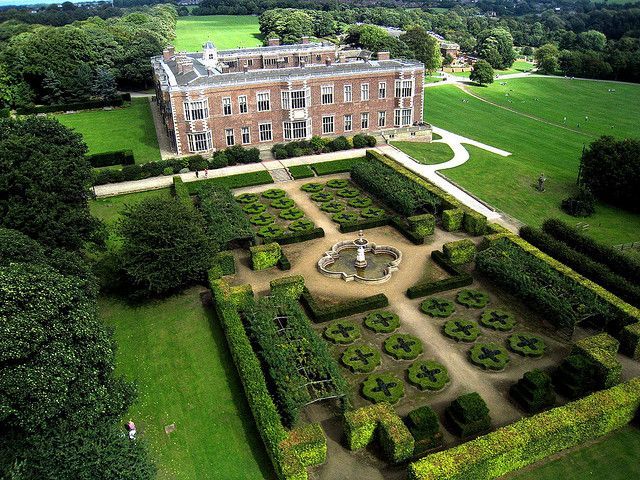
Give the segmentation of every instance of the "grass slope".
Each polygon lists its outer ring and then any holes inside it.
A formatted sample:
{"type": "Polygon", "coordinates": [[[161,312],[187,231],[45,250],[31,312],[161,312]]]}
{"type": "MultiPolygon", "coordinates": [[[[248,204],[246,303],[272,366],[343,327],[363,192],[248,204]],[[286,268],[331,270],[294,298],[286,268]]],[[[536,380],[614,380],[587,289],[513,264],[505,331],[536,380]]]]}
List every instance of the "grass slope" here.
{"type": "Polygon", "coordinates": [[[64,125],[70,127],[82,134],[90,154],[129,149],[133,151],[136,163],[146,163],[150,161],[160,160],[160,152],[154,124],[148,98],[133,98],[130,106],[111,110],[97,110],[80,112],[72,114],[59,114],[54,116],[64,125]]]}
{"type": "Polygon", "coordinates": [[[217,16],[199,16],[179,17],[177,22],[175,47],[177,51],[187,51],[192,52],[201,51],[203,43],[209,40],[213,41],[218,49],[232,49],[240,46],[245,47],[257,46],[262,44],[257,16],[243,15],[233,16],[219,15],[217,16]]]}
{"type": "MultiPolygon", "coordinates": [[[[559,207],[561,201],[576,189],[576,179],[581,148],[597,137],[586,132],[576,133],[558,126],[550,125],[486,103],[470,96],[454,86],[444,86],[425,90],[425,119],[434,125],[505,150],[513,153],[508,157],[500,157],[473,147],[468,147],[472,158],[463,165],[443,172],[449,178],[489,203],[524,222],[536,226],[549,217],[559,217],[575,225],[579,220],[564,214],[559,207]],[[547,176],[546,192],[540,193],[535,190],[534,186],[541,171],[547,176]]],[[[588,234],[611,245],[639,240],[640,216],[599,203],[596,214],[585,221],[589,224],[588,234]]],[[[598,102],[607,104],[611,99],[603,94],[598,102]]],[[[609,102],[610,116],[616,115],[614,107],[609,102]]],[[[558,103],[558,109],[565,110],[571,107],[558,103]]],[[[606,94],[607,83],[600,83],[606,94]]],[[[633,129],[629,128],[625,132],[631,135],[633,129]]],[[[517,80],[512,80],[508,83],[516,84],[517,80]]],[[[561,79],[557,81],[572,82],[561,79]]],[[[585,85],[589,82],[579,82],[585,85]]]]}
{"type": "Polygon", "coordinates": [[[112,298],[101,298],[99,302],[100,313],[106,324],[113,327],[118,345],[117,360],[117,371],[138,383],[138,399],[130,410],[129,417],[135,422],[142,437],[148,441],[159,468],[159,479],[183,480],[200,479],[251,479],[271,477],[269,462],[255,427],[221,329],[212,312],[202,306],[198,293],[201,289],[193,288],[182,294],[141,306],[130,306],[112,298]],[[164,427],[175,422],[176,429],[173,433],[165,434],[164,427]]]}
{"type": "MultiPolygon", "coordinates": [[[[502,75],[518,73],[526,72],[530,71],[534,68],[534,64],[526,61],[519,60],[514,62],[512,66],[508,69],[500,70],[494,70],[494,74],[498,75],[502,75]]],[[[468,78],[471,72],[467,71],[465,72],[456,72],[452,74],[455,76],[468,78]]]]}
{"type": "Polygon", "coordinates": [[[572,452],[535,469],[531,469],[505,477],[511,480],[555,480],[559,479],[574,480],[596,479],[601,480],[625,480],[633,478],[640,478],[640,464],[637,460],[637,453],[640,449],[640,430],[629,425],[614,433],[603,441],[588,446],[572,452]]]}
{"type": "Polygon", "coordinates": [[[415,159],[421,164],[430,165],[440,164],[449,160],[454,156],[452,149],[447,144],[441,143],[406,142],[399,141],[395,142],[391,142],[392,145],[401,150],[415,159]]]}

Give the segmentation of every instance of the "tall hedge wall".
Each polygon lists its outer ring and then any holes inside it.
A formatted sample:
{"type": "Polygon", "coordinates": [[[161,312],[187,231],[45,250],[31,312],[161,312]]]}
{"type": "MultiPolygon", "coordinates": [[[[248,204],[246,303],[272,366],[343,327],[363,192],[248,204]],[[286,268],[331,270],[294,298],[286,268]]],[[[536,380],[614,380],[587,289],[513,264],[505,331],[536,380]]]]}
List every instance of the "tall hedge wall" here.
{"type": "Polygon", "coordinates": [[[634,378],[628,382],[593,394],[582,399],[527,418],[451,449],[433,454],[410,464],[407,477],[411,480],[490,480],[517,470],[561,451],[590,441],[628,424],[635,416],[640,405],[640,378],[634,378]]]}

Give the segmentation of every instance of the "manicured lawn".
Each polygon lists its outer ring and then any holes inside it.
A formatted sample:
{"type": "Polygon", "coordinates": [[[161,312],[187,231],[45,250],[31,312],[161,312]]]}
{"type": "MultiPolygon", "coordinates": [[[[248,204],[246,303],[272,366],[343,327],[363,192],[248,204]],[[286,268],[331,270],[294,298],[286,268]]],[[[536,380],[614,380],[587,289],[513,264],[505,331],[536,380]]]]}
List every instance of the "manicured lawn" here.
{"type": "Polygon", "coordinates": [[[156,301],[140,306],[131,306],[112,298],[101,298],[99,302],[100,314],[106,324],[114,328],[118,348],[117,357],[117,371],[138,384],[138,399],[130,410],[129,416],[136,424],[141,437],[148,441],[158,467],[160,480],[223,479],[244,479],[271,478],[273,475],[227,347],[224,335],[212,311],[202,306],[199,295],[203,288],[193,288],[183,293],[161,301],[156,301]],[[175,423],[175,431],[167,435],[164,427],[175,423]]]}
{"type": "MultiPolygon", "coordinates": [[[[437,126],[511,152],[510,157],[500,157],[472,147],[468,147],[472,158],[464,165],[443,172],[451,179],[487,202],[526,223],[537,226],[547,217],[559,217],[574,224],[582,220],[563,214],[559,207],[561,201],[574,191],[580,156],[583,146],[597,137],[583,132],[575,133],[557,126],[546,124],[494,106],[473,98],[453,85],[425,89],[425,120],[437,126]],[[533,186],[542,171],[548,177],[545,193],[538,193],[533,186]]],[[[619,244],[638,240],[640,229],[640,215],[598,203],[595,215],[583,221],[589,224],[588,233],[598,240],[611,244],[619,244]]],[[[611,109],[609,115],[613,120],[627,123],[625,109],[620,115],[609,103],[611,109]]],[[[600,109],[602,103],[608,104],[610,98],[603,94],[600,99],[592,102],[594,109],[600,109]]],[[[558,101],[558,110],[564,110],[572,108],[558,101]]],[[[634,128],[626,128],[628,134],[633,134],[634,128]]],[[[579,82],[589,88],[589,82],[579,82]]],[[[635,137],[640,134],[636,126],[635,137]]],[[[510,80],[514,84],[521,80],[510,80]]],[[[550,80],[541,78],[542,83],[550,80]]],[[[557,80],[567,82],[571,80],[557,80]]]]}
{"type": "Polygon", "coordinates": [[[249,47],[262,45],[257,16],[245,15],[232,16],[221,15],[217,16],[199,16],[179,17],[177,23],[175,47],[177,51],[187,51],[192,52],[201,51],[203,44],[208,40],[212,40],[218,49],[230,49],[240,47],[249,47]]]}
{"type": "Polygon", "coordinates": [[[124,209],[125,205],[134,205],[147,198],[160,196],[168,198],[171,195],[169,187],[163,189],[153,190],[128,194],[102,198],[90,200],[89,204],[90,210],[92,215],[106,223],[109,227],[113,226],[120,216],[120,212],[124,209]]]}
{"type": "Polygon", "coordinates": [[[603,441],[575,451],[552,461],[540,467],[506,477],[512,480],[581,480],[585,479],[612,480],[626,480],[640,477],[640,463],[637,458],[637,454],[640,450],[640,429],[629,426],[619,430],[603,441]]]}
{"type": "Polygon", "coordinates": [[[419,163],[427,165],[433,165],[445,162],[453,158],[453,152],[447,144],[441,143],[406,142],[405,142],[391,142],[391,144],[417,160],[419,163]]]}
{"type": "Polygon", "coordinates": [[[72,114],[61,114],[55,115],[60,122],[82,134],[91,154],[117,150],[124,150],[129,149],[133,151],[136,163],[140,164],[152,161],[160,160],[160,152],[154,124],[148,98],[133,98],[130,106],[108,110],[85,111],[72,114]]]}
{"type": "MultiPolygon", "coordinates": [[[[494,70],[495,75],[502,75],[518,73],[531,71],[534,67],[533,63],[519,60],[521,61],[515,61],[511,67],[511,68],[503,70],[494,70]]],[[[471,72],[466,72],[457,72],[452,75],[468,78],[471,72]]]]}

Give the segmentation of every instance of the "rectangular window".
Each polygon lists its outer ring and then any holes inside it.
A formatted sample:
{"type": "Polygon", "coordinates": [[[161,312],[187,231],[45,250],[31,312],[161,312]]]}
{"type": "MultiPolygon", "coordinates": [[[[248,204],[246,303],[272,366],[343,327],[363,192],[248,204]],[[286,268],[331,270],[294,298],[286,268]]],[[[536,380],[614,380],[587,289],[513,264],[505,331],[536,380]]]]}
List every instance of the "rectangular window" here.
{"type": "Polygon", "coordinates": [[[208,104],[208,100],[204,100],[198,101],[184,102],[185,120],[189,121],[207,119],[209,116],[208,104]]]}
{"type": "Polygon", "coordinates": [[[242,144],[250,144],[250,128],[248,127],[241,127],[241,130],[242,144]]]}
{"type": "Polygon", "coordinates": [[[282,109],[288,110],[289,108],[293,109],[306,108],[307,104],[306,99],[306,90],[297,90],[295,91],[281,91],[281,97],[282,109]]]}
{"type": "Polygon", "coordinates": [[[344,131],[347,132],[352,131],[352,115],[350,114],[346,114],[348,115],[344,115],[344,131]]]}
{"type": "Polygon", "coordinates": [[[223,115],[230,115],[232,114],[232,110],[231,99],[230,97],[224,97],[222,98],[223,110],[223,115]]]}
{"type": "Polygon", "coordinates": [[[259,124],[259,137],[261,142],[265,142],[272,141],[272,124],[270,123],[263,123],[259,124]]]}
{"type": "Polygon", "coordinates": [[[298,121],[296,122],[284,122],[283,126],[284,140],[294,140],[303,139],[307,137],[307,121],[298,121]]]}
{"type": "Polygon", "coordinates": [[[407,109],[396,109],[394,112],[394,126],[401,127],[408,126],[412,124],[412,109],[411,108],[407,109]]]}
{"type": "Polygon", "coordinates": [[[378,127],[385,127],[386,125],[386,112],[384,111],[379,111],[378,114],[378,127]]]}
{"type": "Polygon", "coordinates": [[[193,152],[198,152],[207,151],[212,149],[212,144],[211,131],[206,131],[208,132],[192,133],[188,134],[189,151],[193,152]]]}
{"type": "Polygon", "coordinates": [[[349,103],[347,102],[352,102],[352,85],[344,85],[344,102],[349,103]]]}
{"type": "Polygon", "coordinates": [[[334,87],[331,85],[327,86],[321,86],[321,104],[325,105],[328,104],[334,104],[333,99],[334,87]]]}
{"type": "Polygon", "coordinates": [[[362,84],[361,85],[361,101],[368,101],[369,99],[369,85],[368,83],[364,83],[362,84]]]}
{"type": "Polygon", "coordinates": [[[247,66],[253,66],[253,59],[248,59],[247,62],[247,66]]]}
{"type": "Polygon", "coordinates": [[[412,96],[413,90],[413,80],[395,80],[395,97],[400,98],[408,98],[412,96]]]}
{"type": "Polygon", "coordinates": [[[268,92],[264,92],[260,93],[257,93],[257,108],[258,112],[269,111],[270,111],[270,93],[268,92]]]}
{"type": "Polygon", "coordinates": [[[299,64],[305,64],[309,63],[310,59],[310,57],[305,55],[301,55],[300,57],[299,55],[299,64]]]}
{"type": "Polygon", "coordinates": [[[368,129],[369,127],[369,113],[367,112],[361,114],[361,128],[364,129],[368,129]]]}
{"type": "Polygon", "coordinates": [[[238,99],[239,111],[241,114],[248,113],[248,107],[247,96],[245,95],[240,95],[242,96],[238,96],[238,99]]]}
{"type": "Polygon", "coordinates": [[[265,68],[271,67],[275,67],[277,64],[277,59],[275,58],[265,58],[264,60],[264,64],[265,68]]]}
{"type": "Polygon", "coordinates": [[[386,97],[386,82],[379,82],[378,94],[378,98],[381,99],[385,99],[386,97]]]}
{"type": "Polygon", "coordinates": [[[332,115],[330,116],[323,116],[322,119],[322,133],[325,134],[330,134],[334,133],[334,116],[332,115]]]}
{"type": "Polygon", "coordinates": [[[225,129],[226,145],[228,146],[232,146],[235,144],[234,133],[233,129],[225,129]]]}

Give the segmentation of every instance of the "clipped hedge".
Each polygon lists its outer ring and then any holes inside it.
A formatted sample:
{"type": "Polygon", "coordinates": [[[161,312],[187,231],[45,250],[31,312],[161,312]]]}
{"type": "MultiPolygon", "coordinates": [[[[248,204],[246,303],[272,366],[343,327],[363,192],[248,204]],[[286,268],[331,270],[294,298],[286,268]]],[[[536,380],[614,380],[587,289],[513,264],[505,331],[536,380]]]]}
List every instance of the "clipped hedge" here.
{"type": "Polygon", "coordinates": [[[294,166],[287,167],[290,174],[295,180],[300,179],[314,177],[315,175],[313,171],[309,165],[298,165],[294,166]]]}
{"type": "Polygon", "coordinates": [[[509,394],[523,409],[529,413],[536,413],[555,405],[556,397],[552,387],[551,377],[543,371],[536,369],[525,373],[521,379],[510,387],[509,394]]]}
{"type": "Polygon", "coordinates": [[[361,332],[359,327],[355,323],[348,320],[335,320],[325,327],[324,334],[325,338],[337,344],[351,344],[361,336],[361,332]]]}
{"type": "Polygon", "coordinates": [[[406,460],[412,456],[415,443],[414,439],[407,427],[396,413],[391,405],[387,403],[380,403],[375,405],[368,406],[355,410],[346,412],[344,416],[344,424],[347,446],[350,450],[357,450],[365,447],[375,440],[376,434],[387,457],[392,462],[397,463],[406,460]]]}
{"type": "Polygon", "coordinates": [[[640,403],[640,379],[636,378],[607,390],[600,391],[582,399],[521,420],[486,435],[453,448],[430,455],[409,465],[408,480],[490,480],[527,466],[566,449],[594,440],[626,425],[636,416],[640,403]]]}
{"type": "Polygon", "coordinates": [[[250,247],[252,266],[253,270],[264,270],[275,266],[282,255],[282,251],[280,245],[276,241],[268,244],[253,246],[250,247]]]}
{"type": "Polygon", "coordinates": [[[410,229],[420,236],[425,237],[433,234],[435,230],[435,217],[431,214],[423,214],[419,215],[407,217],[407,221],[410,229]]]}
{"type": "Polygon", "coordinates": [[[390,221],[390,217],[386,215],[376,218],[367,218],[355,221],[356,222],[341,222],[339,227],[340,233],[348,233],[356,231],[370,229],[388,225],[390,221]]]}
{"type": "Polygon", "coordinates": [[[265,170],[261,170],[256,172],[251,172],[228,176],[196,181],[187,183],[191,195],[192,194],[197,194],[200,189],[204,188],[208,185],[214,185],[231,189],[268,184],[270,184],[274,182],[270,174],[265,170]]]}
{"type": "Polygon", "coordinates": [[[437,414],[430,406],[424,405],[413,410],[409,413],[405,421],[406,424],[415,440],[415,446],[414,453],[422,453],[438,447],[442,444],[442,435],[440,432],[440,426],[437,414]]]}
{"type": "Polygon", "coordinates": [[[132,150],[118,150],[114,151],[92,154],[87,155],[87,159],[93,168],[118,165],[131,165],[135,164],[135,158],[132,150]]]}
{"type": "Polygon", "coordinates": [[[411,365],[407,371],[407,377],[410,383],[422,391],[438,391],[444,388],[449,381],[448,373],[445,367],[440,363],[430,360],[418,360],[411,365]]]}
{"type": "Polygon", "coordinates": [[[299,231],[293,232],[287,232],[280,236],[273,237],[273,241],[281,245],[286,245],[310,240],[324,237],[325,233],[323,229],[319,227],[308,230],[299,231]]]}
{"type": "Polygon", "coordinates": [[[445,291],[467,286],[473,284],[473,279],[470,274],[461,270],[455,265],[448,260],[442,252],[435,250],[431,252],[431,258],[448,273],[453,276],[452,277],[434,281],[427,281],[418,283],[407,289],[406,296],[411,299],[419,298],[445,291]]]}
{"type": "Polygon", "coordinates": [[[212,262],[212,266],[210,269],[208,274],[210,279],[220,278],[227,275],[232,275],[236,273],[235,263],[235,259],[232,251],[223,251],[214,255],[212,262]]]}
{"type": "Polygon", "coordinates": [[[290,299],[295,300],[299,299],[304,289],[305,283],[304,277],[300,275],[293,275],[272,280],[270,283],[271,295],[276,296],[281,296],[290,299]]]}
{"type": "Polygon", "coordinates": [[[442,228],[446,231],[457,231],[461,229],[463,225],[464,213],[463,209],[457,208],[443,210],[442,215],[442,228]]]}
{"type": "Polygon", "coordinates": [[[474,259],[476,251],[476,245],[469,239],[463,239],[458,241],[448,242],[443,245],[443,252],[446,258],[454,265],[460,265],[472,262],[474,259]]]}
{"type": "Polygon", "coordinates": [[[463,222],[463,226],[465,231],[471,235],[476,236],[483,235],[486,231],[487,220],[486,216],[472,210],[466,210],[464,213],[463,222]]]}
{"type": "Polygon", "coordinates": [[[193,208],[194,204],[189,194],[189,191],[187,187],[180,176],[174,176],[173,179],[172,191],[173,195],[183,203],[190,208],[193,208]]]}
{"type": "Polygon", "coordinates": [[[369,345],[363,344],[358,344],[347,347],[344,351],[341,357],[341,363],[353,373],[371,373],[380,364],[381,360],[380,352],[375,348],[369,345]]]}
{"type": "Polygon", "coordinates": [[[404,383],[401,379],[391,374],[385,373],[371,374],[364,380],[361,386],[362,396],[373,403],[381,403],[383,402],[393,404],[397,403],[404,395],[404,383]]]}
{"type": "Polygon", "coordinates": [[[350,172],[354,165],[355,165],[365,160],[363,157],[347,159],[324,162],[316,163],[311,165],[311,168],[315,171],[318,176],[350,172]]]}
{"type": "Polygon", "coordinates": [[[473,392],[456,397],[445,410],[445,416],[454,434],[462,438],[477,434],[490,429],[491,425],[491,420],[489,414],[489,410],[485,402],[478,393],[473,392]]]}
{"type": "Polygon", "coordinates": [[[16,115],[25,115],[71,111],[103,108],[106,107],[118,107],[123,105],[125,101],[131,101],[131,97],[120,96],[112,100],[99,100],[76,102],[72,102],[64,104],[48,105],[44,105],[16,108],[16,115]]]}
{"type": "Polygon", "coordinates": [[[378,294],[371,296],[348,301],[334,305],[328,305],[321,301],[317,301],[305,287],[301,297],[301,301],[314,321],[319,323],[373,310],[387,307],[389,304],[388,298],[383,294],[378,294]]]}
{"type": "Polygon", "coordinates": [[[417,358],[423,351],[423,345],[419,338],[409,334],[404,334],[399,333],[389,336],[384,342],[383,347],[385,352],[397,360],[411,360],[417,358]]]}

